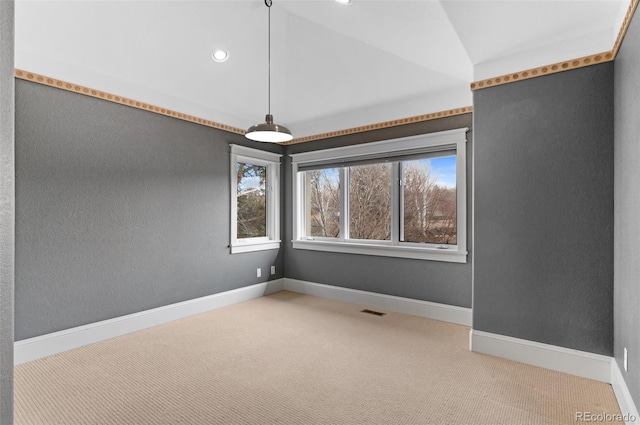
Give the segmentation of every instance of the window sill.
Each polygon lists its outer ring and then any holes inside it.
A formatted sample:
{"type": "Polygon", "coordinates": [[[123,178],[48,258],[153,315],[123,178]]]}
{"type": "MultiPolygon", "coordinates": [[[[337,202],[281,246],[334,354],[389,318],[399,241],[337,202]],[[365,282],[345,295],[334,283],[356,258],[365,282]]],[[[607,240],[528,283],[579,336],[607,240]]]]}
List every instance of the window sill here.
{"type": "Polygon", "coordinates": [[[349,242],[340,242],[313,240],[298,240],[292,241],[294,249],[300,249],[344,253],[405,258],[460,263],[467,263],[467,252],[454,249],[446,250],[434,248],[427,248],[411,246],[395,245],[349,242]]]}
{"type": "Polygon", "coordinates": [[[231,245],[231,254],[243,253],[250,252],[267,250],[276,249],[280,249],[280,240],[269,240],[262,242],[257,242],[239,243],[231,245]]]}

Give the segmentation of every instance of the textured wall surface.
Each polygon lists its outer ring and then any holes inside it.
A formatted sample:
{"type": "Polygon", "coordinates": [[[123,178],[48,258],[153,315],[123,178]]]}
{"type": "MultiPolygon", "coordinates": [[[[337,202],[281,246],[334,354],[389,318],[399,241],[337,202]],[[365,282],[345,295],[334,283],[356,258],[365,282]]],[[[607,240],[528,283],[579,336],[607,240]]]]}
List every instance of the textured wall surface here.
{"type": "Polygon", "coordinates": [[[640,166],[640,76],[638,72],[640,64],[640,11],[635,14],[614,64],[615,86],[615,214],[614,306],[614,315],[614,355],[637,407],[640,407],[640,166]],[[623,350],[625,346],[628,350],[629,362],[629,371],[625,372],[623,366],[623,350]]]}
{"type": "Polygon", "coordinates": [[[0,4],[0,425],[9,425],[13,423],[13,353],[14,331],[14,239],[15,204],[14,179],[15,175],[14,124],[14,0],[2,0],[0,4]]]}
{"type": "Polygon", "coordinates": [[[16,88],[16,269],[15,305],[16,340],[27,338],[216,293],[283,276],[283,256],[278,250],[230,255],[229,250],[230,193],[229,142],[275,151],[282,151],[281,146],[251,143],[241,136],[17,79],[16,88]],[[277,275],[269,276],[268,267],[276,264],[277,275]],[[257,267],[262,267],[262,278],[256,278],[257,267]]]}
{"type": "MultiPolygon", "coordinates": [[[[466,265],[433,261],[312,251],[292,248],[292,204],[288,202],[286,208],[285,233],[285,264],[287,277],[297,279],[355,289],[471,308],[471,248],[466,265]]],[[[471,113],[427,122],[313,142],[292,145],[287,148],[287,154],[316,150],[389,139],[466,127],[470,129],[467,135],[468,168],[467,173],[468,205],[471,205],[471,184],[472,166],[471,155],[473,134],[471,130],[471,113]]],[[[286,193],[289,197],[292,192],[290,158],[287,158],[286,173],[286,193]]],[[[468,247],[471,247],[471,215],[469,211],[468,216],[468,247]]]]}
{"type": "Polygon", "coordinates": [[[478,330],[606,355],[612,355],[613,339],[613,63],[608,63],[481,90],[474,91],[475,173],[475,221],[473,327],[478,330]]]}

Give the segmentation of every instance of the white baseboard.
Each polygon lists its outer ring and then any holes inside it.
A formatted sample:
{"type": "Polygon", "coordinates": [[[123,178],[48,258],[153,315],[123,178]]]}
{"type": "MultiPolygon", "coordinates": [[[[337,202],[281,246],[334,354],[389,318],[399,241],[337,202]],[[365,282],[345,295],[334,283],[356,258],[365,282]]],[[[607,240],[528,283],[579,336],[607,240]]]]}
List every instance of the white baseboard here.
{"type": "Polygon", "coordinates": [[[284,289],[284,279],[278,279],[199,298],[152,309],[128,315],[23,340],[14,343],[14,364],[16,365],[83,346],[190,316],[263,296],[284,289]]]}
{"type": "MultiPolygon", "coordinates": [[[[14,347],[14,364],[16,365],[83,346],[190,316],[263,296],[283,290],[311,295],[454,323],[471,327],[471,309],[321,284],[286,278],[282,278],[196,299],[178,303],[15,342],[14,347]]],[[[616,360],[610,357],[471,329],[470,334],[470,351],[497,356],[608,383],[612,385],[622,413],[627,425],[640,425],[640,416],[616,360]]]]}
{"type": "Polygon", "coordinates": [[[469,326],[471,326],[472,309],[406,298],[369,292],[287,278],[284,278],[284,289],[290,291],[373,307],[380,309],[402,313],[469,326]]]}
{"type": "Polygon", "coordinates": [[[616,360],[613,358],[611,366],[611,383],[621,411],[626,424],[629,425],[636,425],[640,424],[640,414],[638,411],[631,395],[616,360]]]}
{"type": "Polygon", "coordinates": [[[17,365],[100,341],[119,336],[190,316],[259,297],[285,289],[296,292],[365,305],[377,308],[404,313],[471,326],[471,310],[464,308],[397,297],[283,278],[276,280],[258,284],[140,312],[19,341],[14,343],[14,364],[17,365]]]}
{"type": "Polygon", "coordinates": [[[611,357],[556,346],[542,343],[490,333],[471,329],[470,334],[470,351],[492,355],[583,377],[611,384],[611,357]]]}

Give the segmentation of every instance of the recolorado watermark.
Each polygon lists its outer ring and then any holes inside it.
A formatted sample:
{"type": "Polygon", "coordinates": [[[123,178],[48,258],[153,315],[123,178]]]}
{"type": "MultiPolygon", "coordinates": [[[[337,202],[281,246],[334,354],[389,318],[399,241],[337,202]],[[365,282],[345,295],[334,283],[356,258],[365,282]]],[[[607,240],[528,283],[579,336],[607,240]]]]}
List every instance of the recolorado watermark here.
{"type": "Polygon", "coordinates": [[[609,423],[615,422],[624,423],[632,422],[633,423],[637,421],[637,419],[635,415],[627,413],[627,414],[604,413],[582,412],[575,412],[575,422],[609,423]]]}

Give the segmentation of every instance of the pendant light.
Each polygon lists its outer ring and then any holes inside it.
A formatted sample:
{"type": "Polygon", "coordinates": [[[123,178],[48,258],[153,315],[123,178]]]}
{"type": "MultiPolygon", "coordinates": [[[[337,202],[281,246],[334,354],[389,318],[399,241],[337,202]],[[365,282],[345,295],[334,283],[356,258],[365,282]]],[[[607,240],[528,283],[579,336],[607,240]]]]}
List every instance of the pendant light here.
{"type": "Polygon", "coordinates": [[[257,124],[249,128],[245,136],[249,139],[261,142],[279,143],[292,140],[293,137],[290,132],[286,127],[280,125],[274,124],[270,109],[271,103],[270,94],[271,96],[271,71],[270,67],[271,63],[271,45],[270,40],[271,36],[270,13],[270,9],[272,5],[272,0],[264,0],[269,12],[268,15],[268,78],[269,82],[268,91],[268,113],[265,118],[265,123],[257,124]]]}

